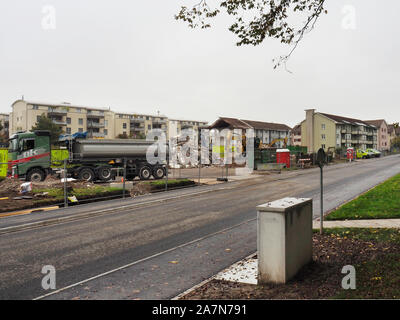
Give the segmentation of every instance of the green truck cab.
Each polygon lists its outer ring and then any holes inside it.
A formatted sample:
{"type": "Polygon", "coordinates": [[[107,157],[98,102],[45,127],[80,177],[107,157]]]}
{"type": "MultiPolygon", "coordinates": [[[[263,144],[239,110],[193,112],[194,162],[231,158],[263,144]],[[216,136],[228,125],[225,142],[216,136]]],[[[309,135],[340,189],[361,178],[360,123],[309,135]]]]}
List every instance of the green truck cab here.
{"type": "Polygon", "coordinates": [[[22,132],[12,135],[9,140],[9,167],[10,175],[16,178],[24,178],[28,181],[43,181],[47,175],[51,173],[51,155],[50,132],[46,131],[36,131],[34,132],[22,132]]]}

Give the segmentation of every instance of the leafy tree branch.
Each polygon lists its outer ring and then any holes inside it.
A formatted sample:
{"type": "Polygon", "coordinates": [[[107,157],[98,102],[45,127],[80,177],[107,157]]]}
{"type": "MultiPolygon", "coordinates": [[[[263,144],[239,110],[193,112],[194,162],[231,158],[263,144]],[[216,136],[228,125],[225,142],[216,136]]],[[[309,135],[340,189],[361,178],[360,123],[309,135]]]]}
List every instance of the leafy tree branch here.
{"type": "Polygon", "coordinates": [[[178,14],[175,15],[175,19],[183,21],[191,28],[199,28],[203,29],[211,27],[211,19],[215,17],[223,11],[234,18],[234,22],[228,29],[238,37],[237,46],[250,45],[255,46],[261,44],[267,37],[278,39],[282,43],[294,46],[289,53],[274,60],[275,68],[282,63],[286,63],[306,33],[312,30],[321,14],[327,12],[324,8],[325,0],[234,0],[218,1],[214,8],[210,7],[207,0],[202,0],[190,7],[182,6],[178,14]],[[296,22],[297,17],[304,19],[301,23],[296,22]]]}

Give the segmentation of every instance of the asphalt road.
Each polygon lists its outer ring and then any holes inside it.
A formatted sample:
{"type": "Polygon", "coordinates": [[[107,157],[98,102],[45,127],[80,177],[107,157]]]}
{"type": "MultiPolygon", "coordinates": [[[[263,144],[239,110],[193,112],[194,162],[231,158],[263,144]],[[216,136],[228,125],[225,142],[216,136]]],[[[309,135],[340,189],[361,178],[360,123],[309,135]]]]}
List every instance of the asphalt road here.
{"type": "MultiPolygon", "coordinates": [[[[186,189],[121,201],[116,200],[38,214],[0,219],[0,299],[31,299],[39,297],[50,299],[169,299],[218,272],[231,264],[256,251],[256,206],[260,204],[287,196],[313,197],[315,218],[319,213],[319,169],[303,170],[265,176],[219,185],[186,189]],[[45,264],[55,266],[57,291],[46,291],[41,288],[42,268],[45,264]],[[46,226],[2,234],[3,229],[33,223],[54,221],[54,217],[69,217],[69,221],[59,221],[46,226]]],[[[400,155],[326,167],[324,175],[325,197],[324,206],[327,211],[354,197],[390,177],[400,172],[400,155]]]]}

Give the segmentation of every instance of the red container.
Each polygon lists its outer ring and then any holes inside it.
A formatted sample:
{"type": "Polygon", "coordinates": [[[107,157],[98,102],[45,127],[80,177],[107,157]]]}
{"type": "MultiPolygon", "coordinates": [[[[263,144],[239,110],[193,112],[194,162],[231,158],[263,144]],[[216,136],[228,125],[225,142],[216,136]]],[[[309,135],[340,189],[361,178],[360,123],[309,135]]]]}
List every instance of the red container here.
{"type": "Polygon", "coordinates": [[[350,162],[351,161],[355,160],[355,152],[354,148],[350,147],[351,148],[347,148],[347,158],[350,162]]]}
{"type": "Polygon", "coordinates": [[[286,149],[277,149],[276,154],[277,163],[282,163],[286,164],[286,168],[290,168],[290,150],[286,149]]]}

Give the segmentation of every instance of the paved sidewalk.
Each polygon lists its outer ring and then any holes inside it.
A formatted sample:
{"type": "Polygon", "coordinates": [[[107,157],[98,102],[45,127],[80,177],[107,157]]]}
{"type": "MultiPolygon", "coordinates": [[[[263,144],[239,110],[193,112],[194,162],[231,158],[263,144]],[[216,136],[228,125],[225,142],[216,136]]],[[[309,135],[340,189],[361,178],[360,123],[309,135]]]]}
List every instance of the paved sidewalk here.
{"type": "MultiPolygon", "coordinates": [[[[371,219],[369,220],[360,220],[328,221],[323,221],[323,228],[350,228],[354,227],[359,228],[400,228],[400,219],[371,219]]],[[[313,220],[313,229],[320,229],[320,221],[313,220]]]]}

